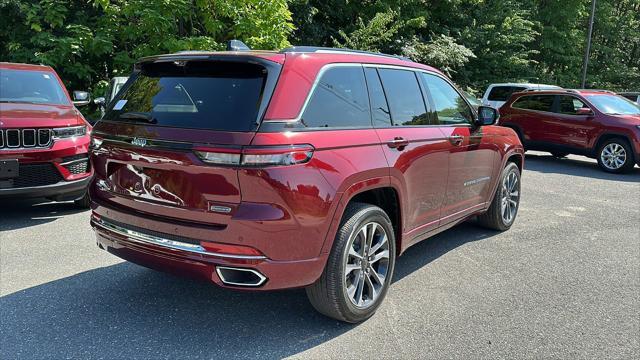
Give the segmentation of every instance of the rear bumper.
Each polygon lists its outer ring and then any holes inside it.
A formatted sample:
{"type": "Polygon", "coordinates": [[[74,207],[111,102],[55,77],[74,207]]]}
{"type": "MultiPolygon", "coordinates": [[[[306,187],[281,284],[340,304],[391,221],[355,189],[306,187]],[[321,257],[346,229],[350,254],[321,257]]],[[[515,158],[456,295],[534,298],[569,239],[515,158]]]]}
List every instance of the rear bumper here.
{"type": "Polygon", "coordinates": [[[18,188],[0,189],[0,198],[20,197],[23,198],[49,198],[58,201],[62,201],[75,200],[83,197],[86,192],[92,176],[88,176],[82,179],[73,181],[63,181],[50,185],[18,188]]]}
{"type": "Polygon", "coordinates": [[[209,252],[196,244],[181,241],[170,235],[163,237],[151,230],[147,233],[142,232],[139,228],[131,229],[124,228],[122,224],[114,227],[110,221],[93,214],[91,224],[95,231],[97,244],[101,248],[125,260],[150,268],[179,275],[210,281],[220,286],[245,290],[270,290],[301,287],[309,285],[316,281],[322,272],[326,261],[326,255],[311,259],[287,261],[276,261],[263,256],[232,255],[209,252]],[[218,267],[251,270],[256,271],[266,279],[258,286],[237,286],[224,283],[216,270],[218,267]]]}

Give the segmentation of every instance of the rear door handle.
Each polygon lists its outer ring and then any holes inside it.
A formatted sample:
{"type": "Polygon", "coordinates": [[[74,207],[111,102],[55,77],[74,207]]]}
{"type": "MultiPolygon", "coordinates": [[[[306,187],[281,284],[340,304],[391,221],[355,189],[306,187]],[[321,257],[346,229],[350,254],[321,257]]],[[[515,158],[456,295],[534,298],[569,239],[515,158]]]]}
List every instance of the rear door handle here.
{"type": "Polygon", "coordinates": [[[460,146],[462,143],[464,139],[464,137],[460,135],[453,135],[449,137],[449,139],[450,143],[456,146],[460,146]]]}
{"type": "Polygon", "coordinates": [[[395,137],[395,138],[387,143],[387,145],[391,148],[396,148],[400,150],[401,150],[409,144],[409,141],[401,137],[395,137]]]}

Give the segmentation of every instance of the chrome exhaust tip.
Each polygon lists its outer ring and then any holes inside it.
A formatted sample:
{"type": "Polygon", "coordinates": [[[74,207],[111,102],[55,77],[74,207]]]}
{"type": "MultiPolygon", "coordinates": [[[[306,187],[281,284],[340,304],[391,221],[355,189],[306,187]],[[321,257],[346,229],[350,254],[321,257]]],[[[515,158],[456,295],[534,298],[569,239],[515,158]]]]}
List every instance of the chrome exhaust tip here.
{"type": "Polygon", "coordinates": [[[244,287],[258,287],[264,284],[267,280],[267,278],[259,272],[252,269],[228,267],[222,266],[216,266],[216,272],[223,284],[228,285],[244,287]]]}

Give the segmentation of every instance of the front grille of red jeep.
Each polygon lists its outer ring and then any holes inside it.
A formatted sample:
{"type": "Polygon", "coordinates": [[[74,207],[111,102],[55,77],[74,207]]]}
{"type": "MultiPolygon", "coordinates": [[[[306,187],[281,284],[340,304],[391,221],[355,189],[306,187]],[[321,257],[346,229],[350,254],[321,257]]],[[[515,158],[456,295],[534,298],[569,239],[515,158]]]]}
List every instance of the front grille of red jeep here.
{"type": "Polygon", "coordinates": [[[44,128],[23,128],[21,129],[0,129],[0,149],[19,149],[42,148],[48,148],[52,142],[52,130],[44,128]]]}

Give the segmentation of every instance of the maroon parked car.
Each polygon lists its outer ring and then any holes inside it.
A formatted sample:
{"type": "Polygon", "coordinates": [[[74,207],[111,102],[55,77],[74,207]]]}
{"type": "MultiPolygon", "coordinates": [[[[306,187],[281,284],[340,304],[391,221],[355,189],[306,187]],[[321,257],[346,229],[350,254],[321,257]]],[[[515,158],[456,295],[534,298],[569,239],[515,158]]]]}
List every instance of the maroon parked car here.
{"type": "Polygon", "coordinates": [[[548,90],[543,91],[515,93],[500,109],[500,125],[512,128],[517,132],[526,149],[548,151],[557,157],[563,157],[569,154],[576,154],[596,158],[601,168],[606,171],[615,173],[631,171],[637,161],[640,165],[640,106],[620,96],[608,91],[594,90],[548,90]]]}
{"type": "Polygon", "coordinates": [[[513,224],[519,205],[523,148],[513,130],[492,125],[498,116],[495,110],[481,106],[480,118],[457,89],[436,69],[392,56],[344,50],[298,47],[275,52],[252,51],[179,53],[141,59],[128,82],[93,131],[93,159],[96,176],[90,188],[93,212],[91,222],[96,231],[98,246],[118,256],[147,267],[200,277],[227,288],[254,290],[306,287],[309,300],[321,313],[350,323],[369,318],[381,303],[391,283],[396,257],[415,243],[476,215],[488,227],[504,231],[513,224]]]}
{"type": "Polygon", "coordinates": [[[88,150],[90,141],[89,135],[91,127],[74,105],[88,104],[88,92],[75,92],[77,101],[72,102],[62,82],[52,68],[47,66],[0,62],[0,205],[4,198],[12,197],[17,198],[40,197],[61,201],[75,200],[76,204],[82,207],[89,207],[87,190],[92,172],[89,162],[88,150]]]}

